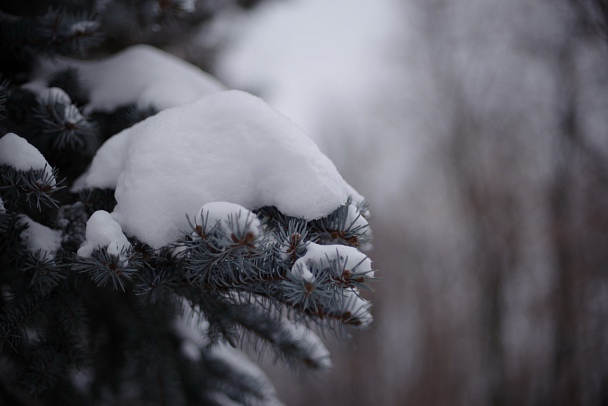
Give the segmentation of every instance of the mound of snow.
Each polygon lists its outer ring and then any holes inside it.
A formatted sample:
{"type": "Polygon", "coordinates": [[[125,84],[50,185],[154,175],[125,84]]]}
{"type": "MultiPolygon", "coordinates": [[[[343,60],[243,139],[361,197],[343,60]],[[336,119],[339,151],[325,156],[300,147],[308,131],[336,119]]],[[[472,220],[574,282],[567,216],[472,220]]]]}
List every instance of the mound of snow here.
{"type": "Polygon", "coordinates": [[[62,237],[60,231],[52,229],[36,222],[26,215],[18,215],[18,225],[27,225],[27,228],[20,233],[20,238],[30,252],[39,254],[41,258],[47,257],[52,257],[61,247],[62,237]]]}
{"type": "Polygon", "coordinates": [[[371,259],[355,248],[342,245],[320,245],[310,241],[306,246],[307,250],[306,254],[297,260],[292,267],[292,272],[304,275],[313,275],[312,270],[314,263],[318,266],[324,264],[328,265],[333,262],[337,264],[339,269],[343,270],[347,270],[354,274],[366,275],[370,277],[374,276],[371,264],[371,259]]]}
{"type": "Polygon", "coordinates": [[[78,183],[90,187],[108,187],[109,183],[116,182],[116,206],[113,215],[126,233],[135,236],[154,247],[159,247],[175,241],[189,228],[186,215],[195,216],[203,204],[218,201],[236,203],[250,210],[264,206],[276,206],[285,214],[311,220],[325,216],[345,202],[352,189],[342,178],[333,164],[299,128],[260,99],[247,93],[233,90],[209,95],[189,104],[166,110],[114,136],[100,148],[91,166],[78,183]],[[106,161],[116,160],[114,174],[118,177],[108,181],[106,161]],[[126,148],[117,148],[116,143],[126,148]],[[113,142],[117,136],[120,142],[113,142]]]}
{"type": "Polygon", "coordinates": [[[8,165],[20,171],[37,170],[44,169],[45,173],[51,181],[52,186],[55,184],[55,179],[52,173],[51,167],[38,149],[30,144],[23,138],[13,133],[6,133],[0,140],[0,164],[8,165]]]}
{"type": "Polygon", "coordinates": [[[113,215],[124,231],[157,248],[179,239],[190,228],[185,215],[195,216],[203,204],[220,201],[238,204],[250,210],[265,206],[275,206],[285,214],[310,220],[323,217],[345,203],[352,189],[342,178],[333,164],[299,128],[260,99],[247,93],[238,91],[226,91],[203,97],[195,102],[163,111],[118,134],[101,147],[91,166],[79,183],[88,187],[106,187],[115,181],[117,205],[113,215]],[[115,179],[107,179],[107,161],[122,161],[113,166],[115,179]],[[117,144],[127,148],[120,153],[117,144]],[[94,179],[103,179],[97,184],[94,179]]]}
{"type": "Polygon", "coordinates": [[[71,67],[77,68],[84,85],[90,92],[90,101],[85,111],[111,111],[122,105],[134,103],[141,107],[153,106],[160,110],[190,102],[204,95],[224,90],[224,86],[215,78],[198,68],[166,52],[147,45],[136,45],[107,58],[94,61],[80,61],[67,58],[58,58],[44,62],[35,74],[36,80],[24,86],[39,93],[47,86],[48,78],[57,71],[71,67]]]}
{"type": "Polygon", "coordinates": [[[77,255],[81,257],[90,257],[94,249],[107,247],[107,252],[114,255],[121,255],[124,250],[128,249],[131,245],[123,233],[119,224],[112,218],[111,214],[102,210],[100,210],[93,213],[86,224],[86,240],[82,246],[78,250],[77,255]]]}

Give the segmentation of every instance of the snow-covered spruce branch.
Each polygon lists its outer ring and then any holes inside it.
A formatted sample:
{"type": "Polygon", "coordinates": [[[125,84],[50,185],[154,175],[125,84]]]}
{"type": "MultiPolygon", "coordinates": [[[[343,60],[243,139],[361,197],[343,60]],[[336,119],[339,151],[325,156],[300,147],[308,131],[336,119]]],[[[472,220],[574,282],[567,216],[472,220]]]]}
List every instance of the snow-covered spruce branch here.
{"type": "MultiPolygon", "coordinates": [[[[365,328],[371,323],[370,304],[358,293],[375,279],[371,261],[363,252],[370,247],[369,213],[365,199],[343,180],[333,164],[300,129],[257,97],[238,91],[227,91],[215,79],[171,56],[147,46],[135,46],[104,60],[84,62],[61,57],[43,60],[24,86],[3,82],[1,96],[6,98],[0,141],[0,337],[0,356],[11,360],[0,365],[3,376],[18,376],[16,389],[25,399],[32,394],[49,403],[94,404],[109,400],[148,404],[152,402],[274,404],[277,395],[261,372],[235,353],[244,337],[253,337],[257,349],[268,348],[287,364],[320,371],[330,367],[329,354],[310,327],[344,332],[346,327],[365,328]],[[70,400],[61,397],[56,388],[68,389],[70,400]],[[139,63],[153,68],[142,75],[139,63]]],[[[61,36],[70,16],[52,13],[39,20],[48,25],[54,15],[58,22],[45,33],[61,36]]],[[[28,47],[35,52],[35,37],[28,47]]],[[[95,28],[84,20],[82,28],[95,28]]]]}
{"type": "Polygon", "coordinates": [[[57,173],[49,171],[46,167],[38,169],[19,170],[9,165],[0,165],[0,190],[4,192],[5,206],[10,209],[15,209],[20,208],[23,210],[35,209],[40,212],[45,208],[57,207],[58,201],[52,195],[62,189],[61,183],[56,183],[55,178],[57,173]]]}
{"type": "Polygon", "coordinates": [[[86,155],[92,155],[98,147],[97,130],[95,126],[85,118],[66,92],[59,88],[52,87],[38,96],[38,104],[34,110],[34,117],[41,135],[38,143],[44,145],[51,143],[48,148],[57,151],[69,151],[77,150],[86,155]]]}
{"type": "MultiPolygon", "coordinates": [[[[255,294],[283,305],[290,306],[308,316],[338,320],[356,326],[366,326],[368,318],[360,304],[352,309],[353,299],[345,290],[357,294],[357,288],[366,288],[373,275],[369,258],[352,247],[341,245],[320,245],[309,241],[295,258],[279,247],[286,245],[278,239],[283,233],[276,235],[261,225],[255,214],[237,205],[225,203],[215,203],[203,206],[199,223],[195,222],[191,236],[174,247],[175,255],[166,249],[160,258],[153,250],[140,248],[142,255],[135,255],[130,242],[122,235],[120,228],[106,212],[96,212],[89,221],[87,229],[87,243],[79,251],[80,258],[75,259],[74,270],[90,275],[94,283],[101,287],[111,284],[114,288],[124,290],[134,282],[138,292],[154,301],[159,291],[178,293],[188,287],[207,292],[238,292],[255,294]],[[221,213],[213,212],[213,207],[221,213]]],[[[300,244],[301,233],[293,234],[289,239],[289,244],[300,244]]],[[[348,211],[340,210],[344,215],[348,211]]],[[[365,228],[358,230],[363,233],[365,228]]]]}

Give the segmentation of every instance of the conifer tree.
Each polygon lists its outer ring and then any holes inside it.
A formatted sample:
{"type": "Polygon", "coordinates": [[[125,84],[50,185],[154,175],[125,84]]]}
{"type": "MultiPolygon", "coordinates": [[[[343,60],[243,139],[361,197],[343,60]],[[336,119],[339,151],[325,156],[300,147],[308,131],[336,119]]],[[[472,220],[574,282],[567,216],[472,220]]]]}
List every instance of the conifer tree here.
{"type": "MultiPolygon", "coordinates": [[[[288,120],[250,94],[224,90],[222,85],[201,71],[149,46],[123,47],[150,39],[168,25],[173,32],[210,20],[217,10],[188,0],[148,1],[112,1],[2,3],[0,39],[0,392],[0,405],[156,405],[273,404],[279,402],[269,380],[238,349],[245,338],[255,340],[257,348],[269,347],[286,364],[307,370],[326,370],[330,365],[327,351],[311,328],[348,335],[347,327],[364,328],[370,324],[369,303],[358,294],[374,276],[369,258],[360,252],[369,245],[366,201],[344,182],[328,159],[288,120]]],[[[248,8],[257,2],[241,2],[248,8]]]]}

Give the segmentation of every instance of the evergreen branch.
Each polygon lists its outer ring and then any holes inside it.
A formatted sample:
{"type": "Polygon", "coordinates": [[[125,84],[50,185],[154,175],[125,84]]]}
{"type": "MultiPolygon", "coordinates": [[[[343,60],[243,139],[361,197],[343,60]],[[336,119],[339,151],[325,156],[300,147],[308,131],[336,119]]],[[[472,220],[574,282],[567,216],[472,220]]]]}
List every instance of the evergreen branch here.
{"type": "MultiPolygon", "coordinates": [[[[326,217],[318,220],[311,221],[310,226],[312,240],[323,244],[342,244],[350,246],[357,247],[369,241],[368,228],[367,222],[360,224],[359,219],[364,216],[359,212],[353,219],[349,215],[351,203],[349,198],[346,204],[341,206],[326,217]]],[[[363,203],[357,207],[366,207],[363,203]]]]}
{"type": "MultiPolygon", "coordinates": [[[[4,80],[0,79],[0,122],[6,118],[4,114],[5,114],[6,110],[6,102],[8,98],[8,90],[10,85],[8,80],[4,80]]],[[[0,126],[0,130],[2,129],[0,126]]]]}
{"type": "Polygon", "coordinates": [[[134,294],[142,297],[144,303],[163,303],[169,300],[181,286],[179,276],[170,270],[162,269],[146,268],[137,274],[136,281],[134,285],[134,294]]]}
{"type": "Polygon", "coordinates": [[[40,130],[46,139],[46,143],[52,149],[60,151],[71,150],[78,150],[90,156],[99,147],[99,141],[97,137],[97,128],[91,123],[83,117],[78,108],[69,101],[54,95],[43,101],[35,108],[33,118],[37,120],[40,130]]]}
{"type": "Polygon", "coordinates": [[[285,265],[286,268],[291,268],[298,258],[302,257],[306,251],[306,242],[308,239],[308,235],[307,222],[299,219],[289,219],[286,228],[282,227],[276,227],[274,231],[274,239],[278,242],[272,246],[274,256],[288,262],[285,265]]]}
{"type": "MultiPolygon", "coordinates": [[[[276,395],[266,376],[259,369],[256,374],[252,371],[253,365],[245,366],[251,363],[235,352],[232,348],[224,346],[214,346],[206,350],[201,351],[200,372],[205,374],[208,378],[206,382],[207,392],[221,394],[220,398],[227,398],[232,402],[247,405],[265,405],[276,402],[276,395]]],[[[219,400],[215,395],[211,399],[219,400]]]]}
{"type": "Polygon", "coordinates": [[[119,289],[124,292],[127,284],[131,282],[139,266],[133,262],[134,258],[130,249],[123,250],[120,255],[109,254],[106,247],[100,247],[93,250],[90,257],[73,257],[73,263],[72,267],[76,272],[87,274],[98,287],[104,287],[111,282],[113,289],[117,290],[119,289]]]}
{"type": "Polygon", "coordinates": [[[0,315],[0,353],[3,352],[3,347],[6,342],[14,351],[18,352],[19,343],[23,335],[23,331],[30,321],[41,309],[42,305],[46,303],[49,295],[33,290],[25,292],[16,292],[13,296],[12,300],[2,308],[2,312],[0,315]]]}
{"type": "Polygon", "coordinates": [[[0,193],[7,209],[12,210],[27,210],[27,208],[35,208],[40,212],[45,208],[54,208],[58,207],[58,201],[51,196],[65,187],[60,185],[62,181],[56,182],[57,172],[55,168],[51,174],[45,169],[32,169],[28,171],[17,170],[11,166],[0,164],[0,193]]]}
{"type": "Polygon", "coordinates": [[[98,34],[99,33],[100,25],[93,15],[84,14],[73,14],[60,9],[49,9],[47,13],[43,16],[38,18],[34,23],[34,30],[37,35],[30,38],[27,44],[34,47],[41,52],[49,52],[67,55],[82,56],[87,49],[99,44],[101,39],[98,34]]]}
{"type": "Polygon", "coordinates": [[[20,382],[25,388],[25,392],[29,395],[37,396],[44,392],[53,388],[57,382],[65,373],[66,365],[66,361],[61,353],[47,343],[41,342],[34,347],[28,350],[29,353],[27,357],[26,367],[21,377],[20,382]]]}
{"type": "Polygon", "coordinates": [[[62,246],[66,252],[75,252],[81,245],[85,241],[85,237],[87,216],[83,202],[79,201],[70,205],[64,205],[59,208],[57,215],[57,224],[62,231],[63,239],[62,246]]]}
{"type": "Polygon", "coordinates": [[[10,213],[8,213],[4,207],[4,203],[2,199],[0,197],[0,239],[7,233],[9,229],[9,225],[12,217],[10,213]]]}
{"type": "Polygon", "coordinates": [[[184,245],[188,251],[187,260],[184,265],[187,277],[191,284],[199,286],[208,286],[229,287],[241,284],[248,284],[257,280],[264,266],[268,262],[270,253],[266,248],[264,237],[253,233],[250,229],[253,216],[248,217],[242,226],[240,219],[230,215],[225,222],[225,227],[220,220],[210,225],[208,215],[201,219],[201,224],[193,224],[188,220],[193,231],[192,236],[189,241],[185,241],[184,245]]]}
{"type": "Polygon", "coordinates": [[[37,252],[33,252],[27,251],[25,261],[20,270],[31,275],[30,286],[34,286],[41,291],[46,291],[52,289],[59,283],[66,278],[66,270],[64,266],[60,265],[56,262],[54,253],[43,252],[40,248],[37,252]]]}
{"type": "MultiPolygon", "coordinates": [[[[276,403],[276,394],[265,377],[243,363],[225,343],[235,346],[247,335],[289,364],[320,371],[329,367],[329,356],[320,342],[307,333],[309,323],[336,330],[350,325],[364,328],[370,322],[369,304],[358,296],[358,289],[365,288],[374,275],[352,261],[328,258],[303,263],[312,242],[358,246],[369,239],[365,205],[348,202],[329,216],[313,222],[284,215],[275,207],[237,211],[223,219],[203,214],[195,219],[190,236],[158,250],[129,237],[132,248],[116,253],[101,246],[88,257],[74,256],[85,239],[85,231],[104,233],[99,226],[86,230],[86,220],[97,210],[113,211],[116,202],[113,189],[87,189],[75,194],[55,194],[62,186],[54,182],[59,172],[71,182],[83,173],[101,142],[158,111],[129,104],[107,112],[84,113],[83,107],[96,95],[88,94],[75,69],[69,68],[46,77],[49,88],[36,95],[19,84],[36,79],[30,74],[39,58],[79,54],[97,42],[100,23],[112,23],[108,10],[131,8],[134,22],[156,31],[160,22],[172,21],[191,10],[192,0],[132,0],[121,2],[111,0],[100,6],[69,4],[70,10],[95,9],[104,14],[99,21],[93,15],[56,8],[28,13],[36,18],[9,17],[0,12],[0,57],[3,73],[13,81],[0,83],[0,129],[22,134],[56,169],[51,173],[45,170],[19,171],[6,165],[0,166],[0,196],[7,209],[0,207],[0,365],[0,376],[20,375],[21,385],[14,385],[28,403],[55,404],[225,404],[232,402],[256,405],[276,403]],[[194,353],[174,323],[185,300],[202,312],[199,321],[210,323],[202,345],[197,341],[194,353]],[[24,226],[16,221],[26,215],[63,233],[49,233],[57,239],[33,238],[27,246],[20,241],[24,226]],[[88,372],[83,387],[76,388],[73,370],[88,372]]],[[[0,400],[17,397],[5,396],[0,386],[0,400]]]]}
{"type": "Polygon", "coordinates": [[[13,49],[22,48],[30,48],[40,55],[51,56],[58,54],[69,56],[83,56],[86,50],[99,44],[101,40],[99,33],[100,25],[95,16],[85,13],[71,13],[64,10],[51,8],[43,15],[37,18],[15,18],[3,21],[3,26],[2,36],[6,42],[10,43],[13,49]]]}
{"type": "Polygon", "coordinates": [[[129,13],[132,14],[137,22],[137,26],[141,31],[152,30],[157,30],[161,25],[170,26],[174,25],[182,18],[189,13],[194,12],[194,3],[187,0],[142,0],[134,2],[128,10],[129,13]]]}
{"type": "Polygon", "coordinates": [[[145,405],[186,405],[184,396],[181,386],[178,362],[181,358],[179,354],[180,350],[171,325],[177,314],[177,309],[174,302],[155,304],[145,304],[133,302],[132,313],[129,319],[130,324],[129,329],[128,348],[132,354],[129,359],[141,393],[140,398],[145,405]]]}
{"type": "MultiPolygon", "coordinates": [[[[90,317],[84,306],[83,299],[74,285],[69,289],[56,289],[53,293],[53,298],[56,305],[56,309],[53,314],[56,316],[57,325],[66,335],[76,337],[84,336],[88,334],[88,326],[90,323],[90,317]]],[[[84,341],[82,340],[73,340],[76,341],[84,341]]]]}
{"type": "Polygon", "coordinates": [[[337,306],[330,309],[319,309],[319,313],[320,317],[329,317],[339,320],[345,325],[350,325],[362,329],[369,327],[372,317],[370,312],[371,304],[360,297],[357,291],[344,290],[337,306]]]}
{"type": "Polygon", "coordinates": [[[23,275],[19,271],[23,265],[26,253],[26,249],[22,244],[21,233],[29,226],[22,221],[22,216],[7,212],[3,215],[0,215],[0,217],[5,217],[7,222],[7,231],[4,233],[0,233],[0,265],[2,269],[0,273],[0,282],[11,286],[17,283],[19,275],[23,275]]]}
{"type": "Polygon", "coordinates": [[[247,332],[256,336],[272,348],[277,356],[284,360],[288,365],[295,366],[303,365],[313,370],[325,370],[329,368],[329,355],[320,342],[310,338],[315,338],[311,331],[288,320],[281,317],[280,313],[274,316],[270,315],[268,306],[262,305],[252,294],[239,294],[234,292],[225,296],[230,302],[230,315],[233,321],[247,332]]]}

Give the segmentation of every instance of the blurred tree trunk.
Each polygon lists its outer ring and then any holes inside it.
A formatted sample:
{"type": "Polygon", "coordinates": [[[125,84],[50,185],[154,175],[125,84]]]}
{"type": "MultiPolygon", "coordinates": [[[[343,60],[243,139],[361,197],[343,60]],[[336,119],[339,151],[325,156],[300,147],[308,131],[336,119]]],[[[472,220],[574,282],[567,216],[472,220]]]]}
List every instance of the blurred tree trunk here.
{"type": "MultiPolygon", "coordinates": [[[[608,369],[607,358],[608,340],[604,329],[597,329],[597,323],[604,323],[608,314],[606,306],[598,307],[598,303],[606,302],[608,252],[608,167],[600,149],[594,149],[585,128],[585,117],[588,107],[579,94],[585,82],[585,71],[580,68],[581,56],[580,47],[591,46],[599,48],[602,52],[601,64],[594,66],[599,71],[608,71],[608,60],[606,53],[608,34],[606,23],[607,3],[601,0],[591,1],[571,1],[571,35],[559,54],[556,65],[560,86],[561,111],[560,118],[560,133],[556,135],[556,168],[549,201],[554,229],[553,238],[556,274],[555,295],[555,397],[553,405],[608,405],[608,369]]],[[[608,128],[603,127],[603,147],[606,147],[608,128]]]]}

